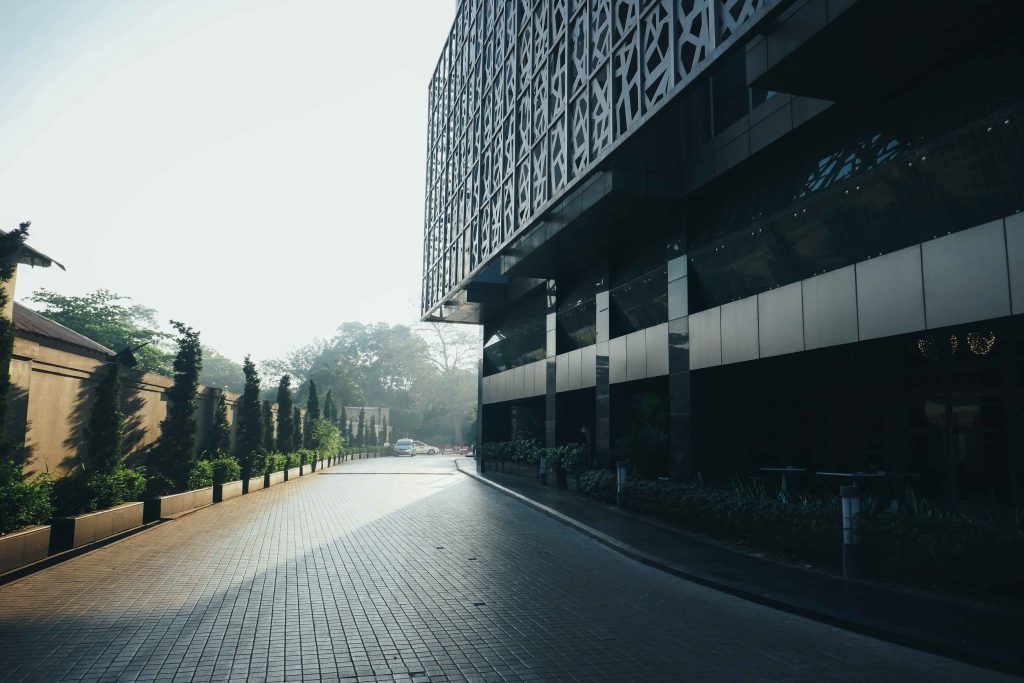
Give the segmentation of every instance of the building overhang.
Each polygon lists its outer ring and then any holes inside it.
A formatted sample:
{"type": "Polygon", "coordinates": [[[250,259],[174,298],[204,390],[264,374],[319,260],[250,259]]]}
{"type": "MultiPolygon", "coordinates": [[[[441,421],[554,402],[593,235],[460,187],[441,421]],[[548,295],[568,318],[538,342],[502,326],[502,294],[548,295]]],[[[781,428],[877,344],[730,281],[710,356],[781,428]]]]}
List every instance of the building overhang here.
{"type": "Polygon", "coordinates": [[[995,0],[898,0],[809,0],[789,7],[764,26],[761,33],[747,44],[748,84],[756,88],[832,101],[869,105],[930,70],[956,64],[967,55],[979,53],[1000,36],[1018,30],[1024,23],[1024,3],[995,0]]]}

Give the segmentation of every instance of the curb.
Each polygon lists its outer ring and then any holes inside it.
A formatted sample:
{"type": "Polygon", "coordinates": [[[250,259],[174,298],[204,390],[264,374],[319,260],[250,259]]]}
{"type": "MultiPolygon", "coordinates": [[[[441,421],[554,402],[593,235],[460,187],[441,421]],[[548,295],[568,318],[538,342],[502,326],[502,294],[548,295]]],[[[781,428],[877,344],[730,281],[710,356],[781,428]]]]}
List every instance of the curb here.
{"type": "Polygon", "coordinates": [[[642,564],[721,592],[765,606],[895,644],[992,670],[1017,675],[1024,675],[1024,666],[976,652],[958,643],[928,639],[886,629],[864,622],[852,620],[840,614],[824,610],[818,610],[788,602],[715,577],[696,573],[679,564],[656,556],[634,547],[530,498],[488,479],[473,471],[463,469],[456,459],[458,471],[524,504],[623,555],[642,564]]]}

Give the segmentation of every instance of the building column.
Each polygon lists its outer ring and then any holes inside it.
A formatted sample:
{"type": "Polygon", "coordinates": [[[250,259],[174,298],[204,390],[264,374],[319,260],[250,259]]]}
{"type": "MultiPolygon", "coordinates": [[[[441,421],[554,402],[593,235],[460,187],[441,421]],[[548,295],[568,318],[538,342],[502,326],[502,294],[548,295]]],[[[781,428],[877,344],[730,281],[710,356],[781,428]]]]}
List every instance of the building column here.
{"type": "Polygon", "coordinates": [[[546,363],[545,444],[550,449],[557,445],[556,417],[557,398],[556,375],[557,351],[556,347],[557,307],[557,296],[556,281],[552,279],[546,282],[546,363]]]}
{"type": "Polygon", "coordinates": [[[669,360],[670,418],[670,448],[671,476],[676,479],[692,475],[691,442],[691,407],[689,363],[688,306],[688,274],[685,240],[680,240],[669,244],[668,278],[669,360]]]}
{"type": "Polygon", "coordinates": [[[474,447],[475,465],[478,472],[483,472],[483,467],[481,454],[482,442],[484,413],[482,396],[483,392],[483,354],[481,348],[480,357],[478,361],[477,382],[477,397],[476,406],[477,410],[476,431],[474,439],[474,447]]]}
{"type": "Polygon", "coordinates": [[[596,361],[594,463],[594,467],[614,469],[615,465],[612,458],[610,431],[610,397],[609,346],[610,332],[609,309],[610,299],[607,263],[605,269],[596,285],[595,301],[596,317],[596,361]]]}

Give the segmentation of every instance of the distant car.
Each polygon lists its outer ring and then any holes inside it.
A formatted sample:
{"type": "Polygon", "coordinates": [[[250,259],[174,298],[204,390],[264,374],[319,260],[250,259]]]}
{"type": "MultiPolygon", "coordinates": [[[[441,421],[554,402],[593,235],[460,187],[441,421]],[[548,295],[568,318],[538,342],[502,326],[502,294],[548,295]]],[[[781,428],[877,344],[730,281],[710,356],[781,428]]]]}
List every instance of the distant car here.
{"type": "Polygon", "coordinates": [[[425,454],[432,455],[437,454],[441,451],[437,447],[431,446],[422,442],[418,441],[414,441],[415,454],[425,454]]]}
{"type": "Polygon", "coordinates": [[[417,454],[416,442],[411,439],[400,439],[396,441],[394,448],[394,454],[397,456],[402,456],[404,455],[413,456],[417,454]]]}

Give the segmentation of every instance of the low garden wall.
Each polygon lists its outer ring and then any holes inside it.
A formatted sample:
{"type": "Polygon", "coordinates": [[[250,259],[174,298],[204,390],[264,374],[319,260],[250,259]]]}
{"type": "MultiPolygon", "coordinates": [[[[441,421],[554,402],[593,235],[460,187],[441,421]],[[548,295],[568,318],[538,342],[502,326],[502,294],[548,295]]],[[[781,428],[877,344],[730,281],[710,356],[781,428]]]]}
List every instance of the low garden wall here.
{"type": "Polygon", "coordinates": [[[76,516],[53,519],[50,546],[51,553],[80,547],[141,526],[144,520],[144,502],[130,502],[118,506],[76,516]]]}
{"type": "Polygon", "coordinates": [[[265,486],[266,475],[261,475],[259,476],[250,478],[246,480],[243,480],[245,485],[244,489],[244,493],[251,493],[263,489],[265,486]]]}
{"type": "Polygon", "coordinates": [[[50,525],[44,526],[35,526],[0,536],[0,574],[1,574],[48,557],[52,529],[50,525]]]}
{"type": "Polygon", "coordinates": [[[291,480],[302,476],[302,466],[291,468],[285,471],[285,481],[291,480]]]}
{"type": "Polygon", "coordinates": [[[239,481],[227,482],[220,484],[215,484],[213,488],[213,502],[219,502],[243,495],[244,491],[243,480],[237,480],[239,481]]]}
{"type": "Polygon", "coordinates": [[[166,518],[204,507],[213,503],[213,486],[160,497],[145,501],[146,521],[166,518]]]}
{"type": "Polygon", "coordinates": [[[268,487],[282,483],[287,480],[287,471],[276,471],[278,472],[273,472],[266,475],[266,481],[265,486],[268,487]]]}

